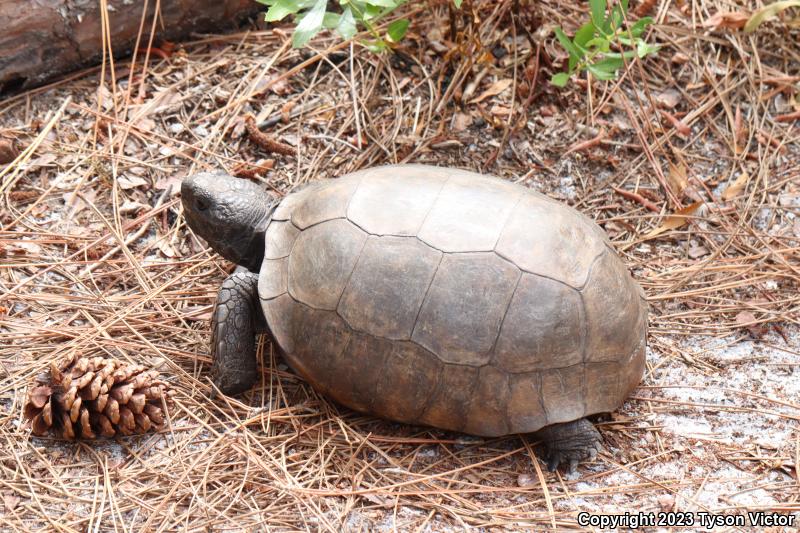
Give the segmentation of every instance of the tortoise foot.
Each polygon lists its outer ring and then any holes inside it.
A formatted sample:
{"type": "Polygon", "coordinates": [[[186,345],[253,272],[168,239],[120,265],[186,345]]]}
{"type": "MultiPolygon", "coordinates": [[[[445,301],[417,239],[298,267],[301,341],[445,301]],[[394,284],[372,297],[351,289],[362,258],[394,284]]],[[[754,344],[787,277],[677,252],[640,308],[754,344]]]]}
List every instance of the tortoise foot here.
{"type": "Polygon", "coordinates": [[[580,419],[572,422],[550,425],[538,431],[536,435],[542,442],[545,448],[545,459],[548,470],[552,472],[556,470],[560,464],[567,464],[567,473],[574,473],[579,462],[587,460],[593,460],[601,449],[601,435],[587,419],[580,419]]]}
{"type": "Polygon", "coordinates": [[[246,391],[256,382],[258,375],[256,360],[256,337],[259,327],[261,311],[259,306],[257,293],[258,275],[238,268],[233,274],[224,281],[218,294],[216,305],[212,317],[212,379],[216,387],[225,395],[233,395],[246,391]]]}

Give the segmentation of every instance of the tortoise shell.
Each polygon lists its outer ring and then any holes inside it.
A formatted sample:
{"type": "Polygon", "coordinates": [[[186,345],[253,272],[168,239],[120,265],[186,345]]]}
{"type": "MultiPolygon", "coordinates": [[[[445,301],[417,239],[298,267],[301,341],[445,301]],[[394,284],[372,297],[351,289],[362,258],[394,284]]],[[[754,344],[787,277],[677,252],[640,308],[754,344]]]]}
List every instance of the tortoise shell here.
{"type": "Polygon", "coordinates": [[[257,288],[269,329],[289,364],[318,390],[350,408],[389,419],[488,436],[527,432],[617,408],[641,379],[645,361],[646,305],[642,292],[608,242],[602,229],[577,211],[519,185],[467,171],[419,165],[400,165],[367,169],[333,180],[321,180],[281,200],[266,230],[265,254],[257,288]]]}

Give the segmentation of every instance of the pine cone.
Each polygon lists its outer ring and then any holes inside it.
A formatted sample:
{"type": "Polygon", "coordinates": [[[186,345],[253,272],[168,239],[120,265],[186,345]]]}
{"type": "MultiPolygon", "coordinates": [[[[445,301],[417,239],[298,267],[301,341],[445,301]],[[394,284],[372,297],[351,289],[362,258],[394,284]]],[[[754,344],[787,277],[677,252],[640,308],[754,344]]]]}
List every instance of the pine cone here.
{"type": "Polygon", "coordinates": [[[162,400],[169,400],[167,385],[158,379],[158,371],[147,371],[144,367],[101,357],[79,357],[72,356],[59,363],[51,363],[50,371],[31,388],[24,409],[25,418],[32,421],[32,434],[42,436],[50,430],[66,439],[82,438],[87,439],[144,433],[151,429],[160,429],[164,422],[162,400]]]}

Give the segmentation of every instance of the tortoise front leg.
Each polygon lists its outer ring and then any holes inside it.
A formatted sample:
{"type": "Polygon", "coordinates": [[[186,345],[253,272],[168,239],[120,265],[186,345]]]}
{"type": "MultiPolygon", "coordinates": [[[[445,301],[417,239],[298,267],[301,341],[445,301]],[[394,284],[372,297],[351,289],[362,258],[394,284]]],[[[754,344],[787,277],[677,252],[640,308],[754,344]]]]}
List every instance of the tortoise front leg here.
{"type": "Polygon", "coordinates": [[[595,427],[587,419],[583,418],[570,422],[547,426],[534,433],[536,437],[541,440],[546,450],[545,459],[549,471],[555,471],[562,462],[568,464],[568,473],[573,473],[580,461],[593,460],[601,449],[601,436],[595,427]]]}
{"type": "Polygon", "coordinates": [[[227,395],[233,395],[249,389],[258,378],[256,359],[256,334],[266,330],[257,292],[258,275],[240,267],[223,282],[219,291],[212,319],[212,367],[211,371],[213,382],[221,392],[227,395]]]}

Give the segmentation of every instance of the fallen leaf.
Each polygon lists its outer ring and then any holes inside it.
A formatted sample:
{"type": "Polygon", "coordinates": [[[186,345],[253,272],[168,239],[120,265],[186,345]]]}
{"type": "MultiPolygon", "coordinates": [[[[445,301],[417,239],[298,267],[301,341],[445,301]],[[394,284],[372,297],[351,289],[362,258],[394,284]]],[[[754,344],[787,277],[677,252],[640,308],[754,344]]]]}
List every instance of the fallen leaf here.
{"type": "Polygon", "coordinates": [[[530,487],[536,484],[536,480],[531,475],[526,473],[518,474],[517,482],[518,486],[523,487],[530,487]]]}
{"type": "Polygon", "coordinates": [[[388,498],[376,495],[377,494],[368,493],[364,495],[364,498],[373,503],[382,507],[391,507],[392,505],[391,501],[388,498]]]}
{"type": "Polygon", "coordinates": [[[674,214],[667,216],[660,226],[652,230],[643,236],[643,240],[649,240],[667,231],[679,228],[686,224],[689,219],[698,209],[704,202],[695,202],[675,212],[674,214]]]}
{"type": "Polygon", "coordinates": [[[746,144],[747,136],[747,129],[744,123],[740,107],[738,105],[737,107],[734,120],[734,141],[736,144],[736,153],[742,153],[746,144]]]}
{"type": "Polygon", "coordinates": [[[507,117],[511,112],[511,108],[507,106],[497,104],[493,105],[489,112],[492,116],[499,117],[507,117]]]}
{"type": "Polygon", "coordinates": [[[127,176],[123,175],[118,177],[117,182],[119,186],[123,189],[127,190],[142,186],[147,184],[146,180],[140,177],[136,176],[127,176]]]}
{"type": "Polygon", "coordinates": [[[41,246],[33,242],[20,239],[12,242],[7,245],[7,251],[17,255],[25,255],[40,256],[42,252],[41,246]]]}
{"type": "Polygon", "coordinates": [[[258,81],[255,88],[256,94],[259,94],[267,89],[279,96],[284,96],[292,92],[292,90],[286,79],[278,75],[275,75],[265,79],[262,78],[258,81]]]}
{"type": "Polygon", "coordinates": [[[157,91],[154,93],[150,102],[148,101],[149,113],[162,113],[175,110],[180,102],[181,96],[173,89],[168,88],[157,91]]]}
{"type": "Polygon", "coordinates": [[[70,215],[66,218],[71,218],[75,214],[83,210],[86,206],[85,202],[77,195],[73,192],[63,193],[62,198],[65,204],[65,208],[69,208],[71,205],[70,215]]]}
{"type": "Polygon", "coordinates": [[[751,336],[755,338],[761,338],[767,333],[769,328],[766,325],[757,323],[757,319],[753,313],[749,311],[741,311],[736,315],[735,320],[736,324],[740,327],[747,329],[751,336]]]}
{"type": "Polygon", "coordinates": [[[125,200],[119,208],[119,212],[122,214],[135,213],[143,209],[146,209],[150,206],[135,201],[129,200],[125,200]]]}
{"type": "Polygon", "coordinates": [[[470,104],[474,104],[482,101],[490,97],[497,95],[501,93],[513,84],[511,79],[501,79],[494,83],[477,97],[469,102],[470,104]]]}
{"type": "Polygon", "coordinates": [[[456,139],[445,139],[438,142],[430,144],[431,149],[441,149],[456,148],[461,147],[464,145],[456,139]]]}
{"type": "Polygon", "coordinates": [[[156,240],[156,246],[166,257],[170,258],[174,258],[177,254],[175,250],[172,245],[163,239],[156,240]]]}
{"type": "Polygon", "coordinates": [[[7,139],[0,139],[0,165],[4,165],[11,162],[19,155],[19,151],[11,140],[7,139]]]}
{"type": "Polygon", "coordinates": [[[750,18],[749,14],[737,12],[718,12],[701,24],[705,27],[715,29],[723,28],[734,29],[740,29],[744,28],[750,18]]]}
{"type": "Polygon", "coordinates": [[[687,170],[683,163],[679,163],[677,166],[670,163],[669,166],[669,172],[668,176],[677,193],[681,195],[688,185],[687,170]]]}
{"type": "Polygon", "coordinates": [[[6,513],[12,512],[16,508],[21,499],[12,492],[4,492],[2,496],[4,507],[6,513]]]}
{"type": "Polygon", "coordinates": [[[704,256],[709,254],[709,250],[703,246],[694,246],[689,248],[688,254],[691,259],[696,259],[704,256]]]}
{"type": "Polygon", "coordinates": [[[454,115],[452,130],[456,132],[463,131],[471,125],[472,121],[472,117],[465,113],[459,112],[454,115]]]}
{"type": "Polygon", "coordinates": [[[155,121],[149,118],[143,117],[135,122],[134,126],[143,131],[148,132],[153,131],[156,127],[155,121]]]}
{"type": "Polygon", "coordinates": [[[783,207],[800,207],[800,193],[784,193],[779,195],[778,200],[779,205],[783,207]]]}
{"type": "Polygon", "coordinates": [[[53,163],[57,160],[57,155],[53,153],[48,153],[31,160],[28,164],[28,171],[32,170],[37,167],[44,167],[49,165],[53,163]]]}
{"type": "Polygon", "coordinates": [[[746,33],[750,33],[754,31],[765,21],[775,16],[782,11],[792,7],[800,7],[800,0],[785,0],[781,1],[775,2],[754,12],[750,18],[746,22],[744,29],[746,33]]]}
{"type": "Polygon", "coordinates": [[[655,101],[660,105],[667,108],[671,109],[676,107],[682,100],[682,96],[680,92],[674,89],[668,89],[655,95],[655,101]]]}
{"type": "Polygon", "coordinates": [[[101,104],[104,110],[109,111],[113,107],[114,103],[113,96],[105,84],[101,84],[98,90],[97,97],[101,104]]]}
{"type": "Polygon", "coordinates": [[[661,510],[665,512],[671,511],[674,507],[675,503],[675,497],[671,494],[661,494],[657,499],[658,504],[661,510]]]}
{"type": "Polygon", "coordinates": [[[680,52],[676,52],[671,58],[671,62],[675,64],[684,64],[690,61],[690,57],[685,54],[680,52]]]}
{"type": "Polygon", "coordinates": [[[360,148],[363,148],[369,145],[369,138],[362,132],[360,139],[357,134],[349,136],[346,141],[350,144],[356,147],[359,147],[359,140],[360,142],[360,148]]]}
{"type": "Polygon", "coordinates": [[[155,189],[160,190],[165,190],[170,188],[169,198],[170,197],[177,195],[180,191],[183,175],[173,175],[159,179],[155,184],[155,189]]]}
{"type": "Polygon", "coordinates": [[[748,173],[743,172],[730,186],[723,191],[721,196],[723,200],[729,200],[733,198],[742,192],[746,186],[750,178],[748,173]]]}

